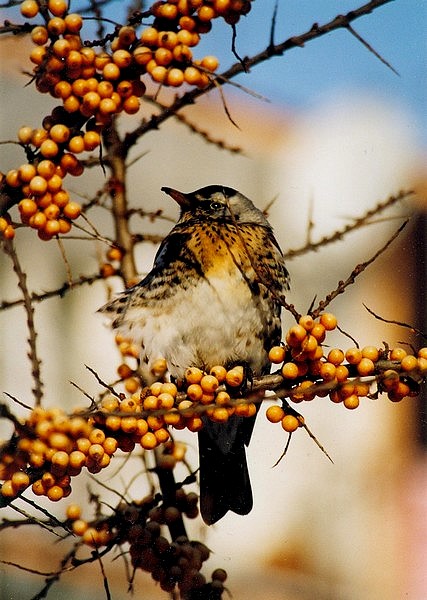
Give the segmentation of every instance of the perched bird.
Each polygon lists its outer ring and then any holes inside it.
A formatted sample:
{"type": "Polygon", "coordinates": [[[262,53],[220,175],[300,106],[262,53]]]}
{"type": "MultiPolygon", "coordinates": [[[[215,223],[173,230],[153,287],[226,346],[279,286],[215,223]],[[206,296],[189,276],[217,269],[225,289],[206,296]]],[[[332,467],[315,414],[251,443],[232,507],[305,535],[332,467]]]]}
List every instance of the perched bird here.
{"type": "MultiPolygon", "coordinates": [[[[112,318],[112,326],[141,346],[141,372],[149,383],[151,365],[157,358],[165,358],[172,378],[182,378],[187,367],[196,366],[207,371],[215,365],[232,366],[243,363],[255,377],[269,372],[268,349],[281,340],[281,302],[288,287],[288,274],[281,251],[265,216],[249,199],[234,189],[219,185],[211,185],[190,193],[185,193],[166,187],[161,188],[178,203],[181,209],[179,221],[163,241],[156,255],[153,268],[143,280],[99,310],[112,318]]],[[[226,423],[215,423],[204,417],[204,427],[199,433],[200,481],[200,503],[202,517],[207,524],[215,523],[229,510],[246,515],[252,508],[252,494],[245,451],[251,437],[255,418],[232,415],[226,423]]]]}

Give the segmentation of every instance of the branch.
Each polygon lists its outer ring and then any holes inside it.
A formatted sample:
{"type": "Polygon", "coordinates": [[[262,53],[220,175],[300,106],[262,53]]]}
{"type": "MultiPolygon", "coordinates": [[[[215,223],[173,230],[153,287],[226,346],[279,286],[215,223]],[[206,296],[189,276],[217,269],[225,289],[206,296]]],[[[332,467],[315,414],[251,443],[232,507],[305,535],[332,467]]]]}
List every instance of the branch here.
{"type": "Polygon", "coordinates": [[[359,228],[368,224],[369,219],[397,203],[407,198],[416,192],[410,190],[406,191],[402,190],[395,196],[391,196],[384,201],[379,203],[360,217],[356,218],[353,222],[348,224],[343,229],[335,231],[332,235],[322,237],[319,241],[315,242],[308,241],[305,245],[299,248],[290,250],[283,255],[287,259],[291,259],[297,256],[301,256],[309,251],[317,251],[318,249],[342,239],[347,234],[359,228]]]}
{"type": "Polygon", "coordinates": [[[229,80],[244,72],[248,71],[250,67],[258,65],[274,56],[281,56],[292,48],[303,47],[306,43],[311,41],[338,29],[348,29],[351,22],[363,16],[371,13],[378,8],[392,0],[371,0],[371,1],[354,10],[349,12],[345,15],[339,15],[323,26],[314,24],[310,30],[300,35],[292,37],[280,44],[270,45],[264,50],[250,58],[246,57],[242,62],[238,62],[217,77],[216,83],[212,82],[202,89],[195,89],[180,96],[168,107],[158,114],[153,116],[131,132],[127,133],[124,139],[124,144],[127,150],[137,143],[139,137],[148,131],[154,130],[184,107],[193,104],[199,97],[204,95],[219,85],[223,85],[229,80]]]}
{"type": "Polygon", "coordinates": [[[316,309],[311,312],[312,318],[317,318],[322,311],[339,295],[343,293],[348,286],[354,283],[355,279],[359,275],[383,253],[398,236],[405,227],[409,221],[409,219],[407,219],[386,243],[386,244],[382,247],[368,260],[356,266],[346,281],[340,281],[337,288],[334,291],[327,295],[325,299],[320,301],[316,309]]]}
{"type": "Polygon", "coordinates": [[[34,386],[33,391],[36,405],[40,405],[43,395],[43,387],[40,370],[41,361],[38,356],[37,346],[36,342],[37,336],[34,323],[34,309],[32,305],[32,299],[27,286],[26,279],[26,274],[22,269],[12,241],[10,240],[4,240],[4,252],[12,259],[13,267],[18,279],[18,285],[21,290],[23,297],[22,303],[24,307],[27,316],[28,338],[29,348],[28,356],[32,365],[32,375],[34,379],[34,386]]]}

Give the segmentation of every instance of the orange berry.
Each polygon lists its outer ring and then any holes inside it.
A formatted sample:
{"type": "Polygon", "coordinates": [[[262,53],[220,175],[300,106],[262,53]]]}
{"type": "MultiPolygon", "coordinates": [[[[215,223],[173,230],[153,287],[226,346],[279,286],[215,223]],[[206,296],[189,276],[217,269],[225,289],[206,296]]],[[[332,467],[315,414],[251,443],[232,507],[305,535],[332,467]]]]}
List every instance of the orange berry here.
{"type": "Polygon", "coordinates": [[[420,358],[427,359],[427,347],[424,347],[419,349],[417,354],[418,358],[420,358]]]}
{"type": "Polygon", "coordinates": [[[190,384],[193,383],[200,383],[201,380],[204,374],[202,370],[196,367],[189,367],[185,372],[185,378],[186,382],[190,384]]]}
{"type": "Polygon", "coordinates": [[[306,338],[307,334],[306,330],[300,325],[293,325],[288,331],[286,337],[286,341],[290,347],[295,348],[299,348],[304,339],[306,338]]]}
{"type": "Polygon", "coordinates": [[[127,68],[131,64],[132,60],[132,54],[126,50],[122,49],[120,49],[113,52],[112,58],[114,63],[121,69],[127,68]]]}
{"type": "Polygon", "coordinates": [[[226,375],[226,382],[229,386],[234,387],[238,387],[243,383],[244,377],[244,371],[243,366],[236,366],[228,371],[226,375]]]}
{"type": "Polygon", "coordinates": [[[136,114],[139,110],[140,106],[140,102],[137,96],[133,94],[123,100],[123,110],[128,114],[136,114]]]}
{"type": "Polygon", "coordinates": [[[347,367],[343,365],[338,365],[336,368],[335,377],[339,383],[347,379],[349,375],[349,371],[347,367]]]}
{"type": "MultiPolygon", "coordinates": [[[[32,164],[25,164],[20,166],[17,173],[20,181],[26,183],[28,183],[36,176],[37,172],[36,167],[32,164]]],[[[8,177],[5,179],[8,180],[8,177]]]]}
{"type": "Polygon", "coordinates": [[[299,368],[295,363],[291,362],[288,362],[283,365],[282,370],[282,374],[284,378],[289,379],[295,379],[300,374],[299,372],[299,368]]]}
{"type": "Polygon", "coordinates": [[[13,488],[17,491],[21,491],[26,489],[30,484],[30,479],[28,475],[28,474],[23,471],[16,471],[12,476],[11,480],[13,488]]]}
{"type": "Polygon", "coordinates": [[[336,376],[336,366],[333,364],[329,362],[328,362],[321,363],[319,373],[323,380],[326,382],[332,381],[336,376]]]}
{"type": "Polygon", "coordinates": [[[402,359],[401,362],[401,366],[404,371],[409,372],[414,371],[418,366],[418,362],[416,357],[412,355],[408,355],[402,359]]]}
{"type": "Polygon", "coordinates": [[[52,485],[47,491],[47,496],[50,500],[55,502],[61,500],[64,496],[64,489],[61,487],[57,485],[52,485]]]}
{"type": "Polygon", "coordinates": [[[120,69],[115,63],[111,62],[110,62],[106,64],[102,70],[102,75],[104,79],[113,81],[119,79],[120,75],[120,69]]]}
{"type": "Polygon", "coordinates": [[[337,366],[341,364],[343,362],[345,357],[344,353],[341,349],[337,348],[332,348],[329,352],[327,356],[327,361],[337,366]]]}
{"type": "Polygon", "coordinates": [[[226,375],[227,371],[224,366],[220,365],[214,365],[210,370],[210,375],[213,375],[218,381],[220,383],[224,382],[226,378],[226,375]]]}
{"type": "Polygon", "coordinates": [[[357,370],[360,376],[365,376],[369,375],[373,373],[375,369],[375,365],[373,361],[371,359],[367,358],[362,358],[360,362],[357,365],[357,370]]]}
{"type": "Polygon", "coordinates": [[[270,349],[268,356],[270,362],[275,363],[273,364],[278,364],[282,363],[285,357],[285,349],[281,346],[275,346],[270,349]]]}
{"type": "Polygon", "coordinates": [[[51,158],[56,157],[59,151],[58,145],[55,141],[51,139],[48,139],[43,142],[42,143],[40,147],[40,153],[46,158],[51,158]]]}
{"type": "Polygon", "coordinates": [[[202,59],[201,64],[201,66],[207,70],[211,72],[212,72],[216,71],[219,66],[219,62],[217,58],[214,56],[206,56],[202,59]]]}
{"type": "Polygon", "coordinates": [[[39,11],[39,7],[37,2],[34,0],[24,0],[20,5],[20,11],[23,16],[27,18],[33,18],[37,15],[39,11]]]}
{"type": "Polygon", "coordinates": [[[351,348],[346,351],[345,356],[345,357],[349,364],[356,365],[362,360],[362,353],[360,349],[358,348],[351,348]]]}
{"type": "Polygon", "coordinates": [[[206,5],[202,5],[197,11],[197,15],[200,20],[200,21],[205,22],[209,21],[215,18],[216,14],[214,8],[210,6],[206,5]]]}
{"type": "Polygon", "coordinates": [[[283,408],[277,405],[269,406],[266,412],[266,416],[269,421],[273,423],[277,423],[281,421],[285,415],[283,408]]]}
{"type": "Polygon", "coordinates": [[[55,173],[56,169],[56,167],[55,163],[50,160],[42,160],[37,166],[37,174],[46,179],[50,179],[55,173]]]}
{"type": "Polygon", "coordinates": [[[61,208],[63,208],[68,204],[69,200],[69,194],[65,190],[61,190],[53,194],[52,198],[52,202],[61,208]]]}
{"type": "Polygon", "coordinates": [[[300,423],[298,419],[293,415],[288,414],[283,417],[281,421],[282,427],[283,429],[289,433],[291,433],[297,430],[300,425],[300,423]]]}
{"type": "Polygon", "coordinates": [[[181,86],[184,82],[184,74],[182,70],[178,68],[172,68],[168,70],[166,80],[166,84],[171,86],[173,87],[177,87],[181,86]]]}
{"type": "Polygon", "coordinates": [[[18,208],[22,219],[28,219],[36,213],[38,209],[36,202],[31,199],[26,198],[26,199],[21,200],[18,205],[18,208]]]}
{"type": "Polygon", "coordinates": [[[68,144],[68,149],[72,152],[76,154],[80,153],[84,151],[85,147],[83,136],[78,135],[80,136],[73,136],[70,140],[68,144]]]}
{"type": "Polygon", "coordinates": [[[379,357],[379,353],[378,349],[374,346],[366,346],[362,348],[362,356],[363,358],[367,358],[375,362],[377,361],[379,357]]]}
{"type": "MultiPolygon", "coordinates": [[[[71,50],[71,46],[69,42],[66,40],[62,38],[60,38],[53,43],[52,49],[54,53],[57,58],[62,59],[67,57],[71,50]]],[[[61,65],[61,69],[59,70],[62,70],[63,65],[61,65]]]]}
{"type": "Polygon", "coordinates": [[[76,13],[71,13],[67,15],[66,15],[64,19],[67,31],[70,33],[78,33],[82,27],[83,23],[83,19],[82,19],[81,15],[80,15],[76,13]]]}
{"type": "Polygon", "coordinates": [[[125,26],[121,27],[118,33],[118,38],[120,42],[123,46],[130,46],[136,39],[136,35],[135,30],[133,27],[129,26],[125,26]]]}
{"type": "Polygon", "coordinates": [[[140,442],[142,447],[147,450],[156,448],[158,444],[157,438],[156,437],[153,433],[149,432],[146,432],[141,438],[140,442]]]}
{"type": "Polygon", "coordinates": [[[31,127],[27,126],[22,126],[18,131],[18,138],[20,142],[24,144],[28,144],[30,143],[33,130],[31,127]]]}
{"type": "Polygon", "coordinates": [[[142,33],[140,38],[143,43],[148,45],[148,46],[152,45],[156,45],[158,41],[159,33],[157,29],[153,27],[147,27],[142,33]]]}
{"type": "Polygon", "coordinates": [[[75,521],[81,517],[81,507],[77,504],[69,504],[66,510],[66,515],[67,519],[69,519],[75,521]]]}
{"type": "Polygon", "coordinates": [[[135,61],[138,65],[144,66],[145,65],[151,60],[153,55],[152,51],[149,47],[145,46],[141,46],[136,48],[133,52],[133,57],[135,61]]]}
{"type": "Polygon", "coordinates": [[[359,406],[360,400],[359,402],[359,398],[356,394],[352,394],[344,399],[343,403],[346,408],[351,410],[355,409],[359,406]]]}
{"type": "Polygon", "coordinates": [[[395,360],[400,362],[407,354],[407,352],[405,349],[398,347],[391,349],[390,356],[390,360],[395,360]]]}
{"type": "Polygon", "coordinates": [[[40,230],[44,229],[46,225],[47,219],[46,215],[42,212],[37,212],[29,218],[29,226],[35,229],[40,230]]]}
{"type": "MultiPolygon", "coordinates": [[[[44,46],[47,42],[49,38],[49,36],[48,32],[46,28],[42,26],[38,26],[34,28],[33,29],[31,33],[31,38],[33,42],[34,43],[39,46],[44,46]]],[[[43,49],[45,53],[46,53],[46,49],[43,49]]]]}
{"type": "MultiPolygon", "coordinates": [[[[60,233],[60,226],[58,220],[54,219],[48,219],[45,226],[44,230],[43,230],[46,235],[50,238],[60,233]]],[[[41,231],[40,229],[39,234],[41,231]]]]}
{"type": "Polygon", "coordinates": [[[163,392],[158,396],[159,408],[165,410],[169,410],[173,408],[175,402],[174,398],[170,393],[166,392],[163,392]]]}
{"type": "Polygon", "coordinates": [[[73,113],[79,111],[80,107],[80,101],[76,96],[72,95],[69,95],[63,102],[63,106],[65,110],[69,113],[73,113]]]}
{"type": "Polygon", "coordinates": [[[311,335],[316,339],[318,343],[322,343],[324,341],[326,333],[326,329],[322,323],[315,323],[311,331],[311,335]]]}
{"type": "Polygon", "coordinates": [[[87,151],[91,151],[98,147],[101,143],[101,138],[98,132],[94,131],[88,131],[83,135],[84,149],[87,151]]]}
{"type": "Polygon", "coordinates": [[[190,430],[188,431],[195,432],[200,431],[204,426],[202,419],[199,417],[190,417],[186,422],[186,427],[190,430]]]}
{"type": "Polygon", "coordinates": [[[116,113],[117,109],[117,105],[115,101],[111,98],[103,98],[100,103],[99,107],[99,111],[101,115],[107,116],[116,113]]]}
{"type": "Polygon", "coordinates": [[[47,23],[47,28],[50,34],[57,36],[61,35],[65,32],[66,28],[66,25],[65,20],[59,17],[52,17],[47,23]]]}
{"type": "Polygon", "coordinates": [[[47,180],[42,177],[38,175],[35,175],[31,180],[29,184],[30,189],[31,193],[32,193],[39,196],[43,195],[47,190],[47,180]]]}
{"type": "Polygon", "coordinates": [[[193,402],[199,402],[201,399],[203,395],[203,391],[199,384],[198,383],[194,383],[189,385],[186,391],[187,397],[193,402]]]}
{"type": "Polygon", "coordinates": [[[195,67],[191,66],[192,67],[187,67],[184,72],[184,76],[185,82],[189,84],[190,85],[194,85],[198,86],[202,79],[202,75],[200,71],[195,67]]]}
{"type": "Polygon", "coordinates": [[[314,320],[311,315],[303,315],[299,320],[298,324],[302,326],[306,331],[311,331],[315,323],[314,320]]]}
{"type": "Polygon", "coordinates": [[[53,15],[58,17],[62,17],[67,10],[67,4],[66,0],[48,0],[48,9],[53,15]]]}
{"type": "Polygon", "coordinates": [[[320,317],[320,323],[324,326],[327,331],[330,331],[336,328],[338,323],[337,322],[337,318],[331,313],[323,313],[320,317]]]}
{"type": "Polygon", "coordinates": [[[219,385],[217,378],[212,375],[204,375],[200,381],[200,385],[204,393],[210,393],[215,392],[219,385]]]}

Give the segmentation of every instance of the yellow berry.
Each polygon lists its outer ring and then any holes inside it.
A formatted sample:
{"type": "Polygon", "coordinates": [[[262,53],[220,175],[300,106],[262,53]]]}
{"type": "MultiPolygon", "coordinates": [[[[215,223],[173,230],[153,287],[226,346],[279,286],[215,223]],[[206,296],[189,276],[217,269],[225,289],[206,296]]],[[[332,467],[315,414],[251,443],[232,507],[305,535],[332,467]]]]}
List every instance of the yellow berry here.
{"type": "Polygon", "coordinates": [[[407,372],[414,371],[418,366],[418,361],[416,357],[412,355],[406,355],[401,361],[401,366],[403,370],[407,372]]]}
{"type": "Polygon", "coordinates": [[[34,0],[24,0],[20,5],[20,11],[23,16],[29,18],[33,18],[37,15],[39,11],[39,7],[37,2],[34,0]]]}
{"type": "Polygon", "coordinates": [[[332,348],[329,352],[327,358],[328,362],[329,362],[337,366],[341,364],[344,360],[345,356],[343,351],[341,349],[337,348],[332,348]]]}
{"type": "Polygon", "coordinates": [[[220,365],[214,365],[210,370],[210,374],[214,376],[218,381],[220,383],[224,382],[226,378],[226,375],[227,371],[224,366],[220,365]]]}
{"type": "Polygon", "coordinates": [[[11,480],[13,488],[17,491],[21,491],[26,489],[30,484],[30,479],[27,473],[26,473],[22,471],[16,471],[12,476],[11,480]]]}
{"type": "Polygon", "coordinates": [[[359,398],[356,394],[352,394],[344,399],[343,403],[346,408],[351,410],[356,409],[359,405],[359,398]]]}
{"type": "Polygon", "coordinates": [[[274,364],[278,364],[282,363],[285,357],[285,349],[281,346],[275,346],[270,349],[268,356],[269,360],[274,364]]]}
{"type": "Polygon", "coordinates": [[[390,360],[395,360],[400,362],[407,354],[406,350],[402,348],[398,347],[391,349],[390,356],[390,360]]]}
{"type": "Polygon", "coordinates": [[[320,323],[324,326],[327,331],[331,331],[337,327],[337,320],[336,316],[331,313],[323,313],[320,317],[320,323]]]}
{"type": "Polygon", "coordinates": [[[200,381],[200,385],[204,393],[210,393],[215,392],[219,385],[219,383],[217,379],[212,375],[204,375],[200,381]]]}
{"type": "Polygon", "coordinates": [[[379,353],[378,349],[374,346],[366,346],[362,348],[362,358],[367,358],[373,361],[373,362],[377,362],[379,357],[379,353]]]}
{"type": "Polygon", "coordinates": [[[371,374],[374,372],[375,368],[374,362],[371,359],[367,358],[362,358],[360,362],[357,365],[357,370],[360,376],[366,376],[371,374]]]}
{"type": "Polygon", "coordinates": [[[284,378],[289,379],[295,379],[300,374],[299,372],[299,368],[295,363],[291,362],[288,362],[283,365],[282,370],[282,374],[284,378]]]}
{"type": "Polygon", "coordinates": [[[273,423],[277,423],[283,419],[285,415],[283,408],[277,405],[269,406],[266,412],[266,416],[269,421],[273,423]]]}
{"type": "Polygon", "coordinates": [[[234,387],[238,387],[243,383],[244,377],[244,371],[243,366],[236,366],[228,371],[226,377],[226,382],[229,386],[234,387]]]}
{"type": "Polygon", "coordinates": [[[185,379],[189,384],[194,383],[200,383],[201,380],[204,374],[202,370],[196,367],[189,367],[185,372],[185,379]]]}
{"type": "Polygon", "coordinates": [[[346,351],[345,356],[345,357],[349,364],[356,365],[362,360],[362,353],[360,349],[358,348],[351,348],[346,351]]]}
{"type": "Polygon", "coordinates": [[[300,423],[298,419],[294,415],[286,414],[281,420],[282,428],[286,431],[290,433],[291,433],[297,430],[300,425],[300,423]]]}
{"type": "Polygon", "coordinates": [[[299,320],[298,324],[302,326],[306,331],[311,331],[315,323],[314,320],[311,315],[303,315],[299,320]]]}

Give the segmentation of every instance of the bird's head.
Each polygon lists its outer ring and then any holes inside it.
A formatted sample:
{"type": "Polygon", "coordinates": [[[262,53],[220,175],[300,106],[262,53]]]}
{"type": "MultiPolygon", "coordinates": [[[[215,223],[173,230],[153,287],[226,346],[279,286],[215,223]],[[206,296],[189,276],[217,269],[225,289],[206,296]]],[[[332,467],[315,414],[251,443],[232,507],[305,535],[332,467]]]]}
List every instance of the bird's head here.
{"type": "Polygon", "coordinates": [[[202,220],[212,220],[222,222],[234,222],[238,224],[257,224],[269,227],[268,221],[260,210],[254,206],[251,200],[232,188],[220,185],[211,185],[189,193],[184,193],[169,187],[162,187],[161,189],[175,200],[179,205],[181,209],[181,216],[180,220],[188,220],[194,218],[202,220]]]}

